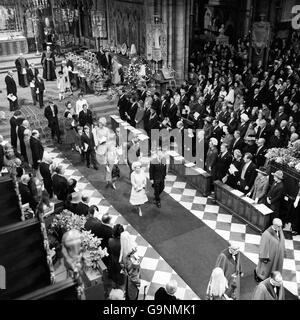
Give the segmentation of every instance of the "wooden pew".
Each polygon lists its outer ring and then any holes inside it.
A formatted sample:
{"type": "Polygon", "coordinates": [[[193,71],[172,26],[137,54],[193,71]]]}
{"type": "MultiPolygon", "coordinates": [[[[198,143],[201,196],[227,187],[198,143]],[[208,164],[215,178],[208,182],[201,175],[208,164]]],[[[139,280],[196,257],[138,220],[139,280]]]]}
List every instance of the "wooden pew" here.
{"type": "Polygon", "coordinates": [[[167,152],[170,158],[170,162],[169,171],[175,173],[181,177],[185,178],[186,181],[200,191],[204,196],[208,196],[211,192],[211,175],[191,162],[187,162],[184,158],[175,152],[171,151],[167,152]]]}
{"type": "Polygon", "coordinates": [[[251,227],[260,232],[262,232],[269,227],[270,223],[270,218],[273,211],[263,204],[255,204],[253,200],[247,197],[241,192],[232,188],[225,184],[220,181],[215,181],[214,185],[215,187],[215,197],[218,204],[227,211],[251,226],[251,227]]]}
{"type": "Polygon", "coordinates": [[[21,296],[42,288],[51,284],[51,276],[49,266],[47,262],[47,254],[44,245],[44,241],[41,230],[41,223],[36,219],[31,219],[27,221],[0,228],[0,265],[4,266],[6,270],[6,290],[0,290],[0,300],[15,299],[21,296]]]}
{"type": "MultiPolygon", "coordinates": [[[[168,151],[167,153],[169,156],[169,171],[175,173],[180,176],[185,178],[188,183],[192,185],[200,191],[204,196],[208,196],[211,191],[211,175],[205,171],[193,164],[185,160],[184,158],[174,151],[168,151]]],[[[122,125],[125,129],[126,127],[127,132],[132,132],[133,134],[136,130],[129,125],[124,121],[121,120],[119,116],[113,115],[111,118],[112,127],[114,130],[122,125]]],[[[149,142],[145,140],[146,144],[149,142]]]]}

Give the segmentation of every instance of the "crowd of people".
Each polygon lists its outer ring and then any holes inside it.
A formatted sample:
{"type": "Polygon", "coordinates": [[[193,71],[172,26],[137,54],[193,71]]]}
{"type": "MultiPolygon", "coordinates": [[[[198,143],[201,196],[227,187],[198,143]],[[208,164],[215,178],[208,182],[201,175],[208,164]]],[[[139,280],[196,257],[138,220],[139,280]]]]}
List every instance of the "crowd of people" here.
{"type": "MultiPolygon", "coordinates": [[[[299,59],[290,45],[277,43],[270,57],[269,66],[264,66],[261,61],[253,67],[244,56],[246,44],[240,39],[236,46],[222,46],[209,43],[191,59],[189,77],[178,89],[169,89],[163,94],[149,91],[146,84],[130,92],[122,91],[117,105],[121,119],[138,129],[143,129],[150,137],[152,129],[188,129],[195,135],[196,130],[203,129],[205,146],[205,168],[211,175],[213,180],[219,180],[253,198],[256,203],[265,203],[273,210],[272,225],[263,235],[260,252],[260,261],[255,274],[256,280],[261,281],[254,296],[258,299],[265,299],[270,286],[274,289],[273,299],[283,299],[281,274],[283,261],[284,236],[281,230],[280,209],[284,194],[283,171],[273,173],[274,181],[271,185],[265,156],[268,149],[276,147],[296,148],[300,151],[300,88],[299,59]],[[266,248],[272,242],[275,249],[271,256],[265,256],[266,248]]],[[[18,109],[17,86],[10,71],[6,78],[8,98],[13,115],[10,120],[11,132],[11,144],[0,138],[0,169],[5,166],[9,173],[17,176],[22,205],[28,204],[34,213],[42,202],[46,207],[54,196],[63,203],[64,207],[75,214],[87,216],[86,229],[102,239],[102,246],[108,248],[109,256],[104,262],[108,269],[108,279],[114,283],[114,290],[106,297],[120,296],[116,290],[121,289],[128,299],[137,299],[140,282],[139,268],[140,262],[136,255],[137,246],[121,225],[111,226],[111,216],[103,215],[101,221],[94,217],[99,208],[89,205],[89,197],[76,191],[76,179],[66,180],[63,168],[47,155],[39,138],[39,131],[30,129],[29,123],[18,109]]],[[[64,143],[79,153],[82,162],[98,171],[100,165],[105,165],[107,186],[117,190],[116,181],[120,174],[118,166],[120,154],[119,131],[114,132],[104,117],[97,120],[81,92],[75,105],[68,101],[63,116],[64,143]]],[[[239,285],[236,281],[242,274],[238,257],[239,249],[231,244],[218,258],[209,283],[207,294],[209,299],[239,299],[239,285]],[[231,267],[228,272],[228,263],[231,267]]],[[[43,78],[33,64],[29,66],[21,55],[17,63],[20,87],[30,86],[34,105],[39,101],[40,108],[44,107],[43,95],[45,91],[44,80],[54,80],[55,58],[48,48],[42,59],[44,70],[43,78]]],[[[129,201],[142,217],[141,206],[148,201],[146,190],[147,179],[141,163],[138,138],[134,136],[126,148],[135,150],[136,159],[128,162],[132,187],[129,201]]],[[[163,154],[159,151],[150,165],[150,179],[153,187],[157,207],[161,208],[160,195],[164,189],[166,166],[163,154]]],[[[57,143],[62,143],[62,130],[59,119],[59,109],[51,100],[44,111],[53,140],[56,136],[57,143]]],[[[63,63],[62,69],[57,80],[58,98],[63,100],[68,89],[72,95],[67,63],[63,63]]],[[[284,222],[289,223],[294,232],[300,232],[299,205],[300,188],[298,195],[294,200],[292,214],[284,222]]],[[[174,300],[177,286],[174,281],[156,291],[155,300],[174,300]]]]}
{"type": "Polygon", "coordinates": [[[294,46],[298,37],[294,32],[285,43],[276,38],[272,46],[268,65],[263,65],[261,60],[257,65],[252,65],[245,54],[247,43],[240,39],[236,45],[221,46],[210,43],[205,44],[203,49],[196,52],[191,58],[189,77],[180,87],[173,90],[169,88],[162,95],[158,92],[152,92],[144,85],[130,92],[122,91],[118,102],[119,116],[133,127],[144,130],[151,138],[151,129],[158,129],[188,129],[195,145],[196,129],[204,130],[205,169],[211,174],[213,181],[219,180],[253,198],[256,203],[264,203],[273,210],[272,218],[279,217],[284,220],[285,228],[296,234],[300,232],[299,202],[300,188],[297,196],[293,199],[291,208],[286,216],[281,216],[280,211],[285,193],[283,172],[279,171],[274,174],[274,183],[271,183],[270,174],[266,156],[267,151],[272,148],[293,148],[300,152],[300,61],[294,46]]]}

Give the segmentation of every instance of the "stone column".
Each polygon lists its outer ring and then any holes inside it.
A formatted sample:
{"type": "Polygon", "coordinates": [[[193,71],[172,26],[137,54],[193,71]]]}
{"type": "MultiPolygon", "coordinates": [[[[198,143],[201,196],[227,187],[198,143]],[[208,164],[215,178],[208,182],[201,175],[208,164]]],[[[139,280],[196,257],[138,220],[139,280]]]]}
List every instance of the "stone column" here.
{"type": "Polygon", "coordinates": [[[185,20],[186,16],[185,9],[185,0],[177,0],[175,10],[176,8],[175,21],[174,20],[175,28],[175,38],[174,51],[173,53],[175,57],[175,61],[174,68],[176,72],[176,75],[177,79],[180,83],[184,80],[185,76],[185,39],[186,35],[185,30],[185,20]]]}
{"type": "Polygon", "coordinates": [[[173,68],[174,66],[173,53],[174,36],[173,21],[173,16],[174,12],[173,7],[173,0],[168,0],[168,4],[167,11],[168,9],[167,16],[168,17],[167,24],[168,42],[168,65],[171,65],[173,68]]]}

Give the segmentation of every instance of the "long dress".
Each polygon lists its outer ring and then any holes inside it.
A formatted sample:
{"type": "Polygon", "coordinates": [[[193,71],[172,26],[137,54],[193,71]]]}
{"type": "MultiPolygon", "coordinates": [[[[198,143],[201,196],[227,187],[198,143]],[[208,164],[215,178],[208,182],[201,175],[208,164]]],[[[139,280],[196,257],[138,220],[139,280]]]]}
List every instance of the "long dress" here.
{"type": "Polygon", "coordinates": [[[63,76],[65,84],[65,89],[67,90],[71,90],[72,86],[71,88],[71,83],[69,75],[69,68],[67,66],[63,66],[65,67],[62,67],[63,76]]]}
{"type": "Polygon", "coordinates": [[[42,56],[41,63],[43,67],[43,78],[48,81],[51,81],[56,80],[56,75],[55,71],[56,65],[54,53],[51,51],[45,51],[42,56]]]}
{"type": "Polygon", "coordinates": [[[98,163],[104,165],[106,164],[107,140],[108,142],[109,131],[107,127],[102,127],[104,128],[96,128],[96,130],[94,132],[94,136],[96,148],[96,158],[98,163]]]}
{"type": "Polygon", "coordinates": [[[132,172],[131,177],[132,188],[129,202],[133,205],[141,205],[147,202],[148,200],[145,189],[147,181],[146,176],[143,170],[141,170],[140,173],[132,172]]]}

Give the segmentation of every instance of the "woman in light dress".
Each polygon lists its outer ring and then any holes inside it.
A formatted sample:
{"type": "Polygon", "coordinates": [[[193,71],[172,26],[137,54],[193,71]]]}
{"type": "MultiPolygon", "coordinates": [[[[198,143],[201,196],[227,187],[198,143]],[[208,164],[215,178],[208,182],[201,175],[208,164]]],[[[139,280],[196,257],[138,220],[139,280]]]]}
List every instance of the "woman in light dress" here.
{"type": "Polygon", "coordinates": [[[96,149],[96,158],[99,165],[105,165],[106,163],[107,142],[108,140],[109,130],[106,126],[106,119],[103,117],[99,119],[98,126],[93,131],[96,149]]]}
{"type": "Polygon", "coordinates": [[[206,299],[209,300],[233,300],[232,298],[228,297],[225,293],[228,287],[228,282],[224,274],[223,269],[216,267],[212,272],[208,286],[206,294],[206,299]]]}
{"type": "Polygon", "coordinates": [[[131,191],[130,200],[129,200],[132,205],[137,207],[139,214],[139,216],[142,216],[141,205],[147,202],[148,200],[145,189],[146,188],[147,180],[144,170],[142,168],[141,162],[137,162],[132,163],[132,167],[133,171],[131,175],[131,181],[132,187],[131,191]]]}

